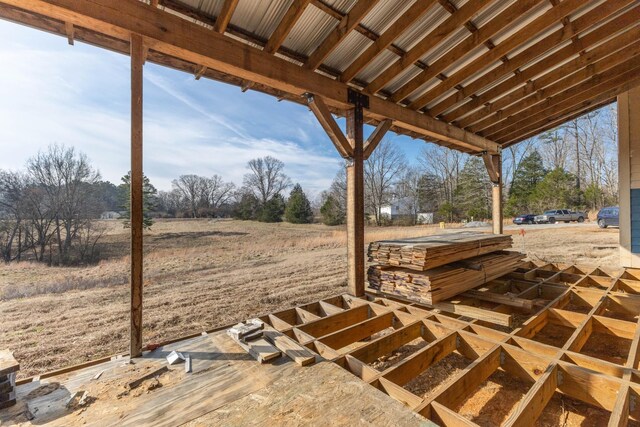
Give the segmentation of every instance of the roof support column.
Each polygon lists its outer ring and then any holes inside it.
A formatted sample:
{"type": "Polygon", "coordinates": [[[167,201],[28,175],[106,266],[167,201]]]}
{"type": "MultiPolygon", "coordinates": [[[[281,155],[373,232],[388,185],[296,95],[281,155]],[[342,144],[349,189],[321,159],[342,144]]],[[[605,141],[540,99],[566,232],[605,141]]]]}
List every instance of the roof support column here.
{"type": "Polygon", "coordinates": [[[363,296],[365,287],[364,232],[364,174],[363,109],[368,107],[368,96],[349,90],[349,101],[354,107],[346,112],[346,136],[353,150],[353,154],[347,165],[347,237],[348,267],[348,282],[349,292],[355,296],[363,296]]]}
{"type": "Polygon", "coordinates": [[[502,194],[502,159],[501,154],[489,154],[485,152],[482,156],[489,175],[490,180],[492,184],[492,212],[493,234],[503,234],[503,217],[502,194]]]}
{"type": "Polygon", "coordinates": [[[131,289],[130,357],[139,357],[142,353],[142,303],[143,281],[143,139],[142,135],[143,125],[143,77],[144,49],[142,37],[137,34],[132,34],[130,43],[131,69],[131,156],[130,191],[130,219],[131,241],[130,256],[131,260],[130,269],[131,277],[130,281],[131,289]]]}

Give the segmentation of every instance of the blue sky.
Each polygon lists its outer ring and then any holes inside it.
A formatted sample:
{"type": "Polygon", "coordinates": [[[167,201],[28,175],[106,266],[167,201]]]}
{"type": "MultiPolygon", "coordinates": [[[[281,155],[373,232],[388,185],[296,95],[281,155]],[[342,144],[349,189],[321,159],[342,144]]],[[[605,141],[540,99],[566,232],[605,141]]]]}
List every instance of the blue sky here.
{"type": "MultiPolygon", "coordinates": [[[[271,155],[285,162],[287,174],[313,196],[329,186],[342,161],[312,114],[306,107],[288,102],[278,102],[275,98],[252,91],[242,93],[238,87],[203,79],[196,81],[192,75],[147,63],[144,70],[144,171],[159,189],[168,190],[172,179],[182,174],[219,175],[240,185],[248,162],[252,158],[271,155]]],[[[53,142],[73,146],[86,153],[105,179],[117,184],[129,167],[129,57],[80,43],[68,46],[67,39],[0,20],[0,107],[0,169],[20,169],[30,157],[53,142]]],[[[390,132],[387,137],[399,145],[412,164],[426,144],[390,132]]],[[[365,136],[373,129],[367,126],[365,136]]]]}

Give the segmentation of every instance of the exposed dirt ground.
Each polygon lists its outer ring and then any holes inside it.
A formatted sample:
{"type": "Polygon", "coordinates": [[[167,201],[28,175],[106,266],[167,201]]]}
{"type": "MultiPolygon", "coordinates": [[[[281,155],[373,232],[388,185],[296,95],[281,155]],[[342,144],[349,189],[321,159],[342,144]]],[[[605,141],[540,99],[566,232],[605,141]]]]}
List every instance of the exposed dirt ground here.
{"type": "MultiPolygon", "coordinates": [[[[204,220],[159,221],[145,237],[144,343],[153,343],[221,326],[252,316],[315,300],[346,291],[346,236],[344,228],[318,225],[266,224],[251,222],[204,220]]],[[[129,321],[128,316],[129,293],[127,273],[128,265],[128,232],[117,222],[113,222],[100,250],[104,260],[95,266],[58,268],[28,263],[0,265],[0,348],[10,348],[21,363],[20,378],[127,350],[129,321]]],[[[560,225],[526,230],[523,249],[534,259],[595,265],[617,266],[618,260],[618,229],[600,230],[593,224],[580,227],[560,225]]],[[[436,226],[372,228],[367,230],[367,241],[389,238],[412,237],[440,232],[436,226]]],[[[514,237],[514,249],[523,250],[522,239],[517,230],[508,230],[514,237]]]]}

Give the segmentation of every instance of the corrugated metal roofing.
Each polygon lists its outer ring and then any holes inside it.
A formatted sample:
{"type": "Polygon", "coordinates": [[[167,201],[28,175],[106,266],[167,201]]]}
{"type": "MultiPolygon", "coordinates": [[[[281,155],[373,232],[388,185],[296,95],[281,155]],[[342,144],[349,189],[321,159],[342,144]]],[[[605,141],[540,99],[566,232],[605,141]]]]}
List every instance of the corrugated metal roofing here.
{"type": "MultiPolygon", "coordinates": [[[[407,99],[411,101],[430,93],[442,83],[440,74],[452,79],[464,88],[503,64],[501,60],[496,59],[487,64],[483,59],[489,50],[488,43],[472,43],[474,47],[461,53],[457,58],[438,62],[447,53],[474,37],[468,25],[460,25],[439,42],[420,52],[420,64],[403,63],[396,76],[391,76],[379,91],[384,96],[395,93],[423,72],[423,66],[432,67],[430,74],[437,74],[408,95],[407,99]],[[465,78],[453,76],[465,69],[465,78]]],[[[345,35],[326,57],[317,72],[335,78],[355,61],[411,7],[421,0],[379,0],[360,21],[356,30],[345,35]]],[[[303,65],[302,61],[314,52],[338,26],[342,17],[350,12],[357,2],[373,0],[309,0],[304,10],[283,41],[282,48],[276,55],[290,62],[303,65]]],[[[426,37],[437,32],[448,18],[454,19],[443,1],[433,1],[428,10],[393,38],[392,45],[381,50],[360,69],[355,71],[355,84],[367,84],[372,82],[391,65],[400,63],[400,55],[412,49],[426,37]]],[[[239,0],[231,18],[226,36],[260,49],[271,36],[295,0],[239,0]]],[[[160,0],[161,8],[209,28],[223,9],[224,0],[160,0]],[[171,10],[172,5],[179,6],[175,12],[171,10]]],[[[542,0],[520,16],[515,18],[489,38],[490,43],[499,46],[514,35],[520,33],[531,23],[553,7],[551,1],[542,0]]],[[[514,72],[523,72],[545,60],[562,48],[571,45],[572,39],[535,54],[526,64],[519,64],[518,70],[502,67],[505,72],[495,73],[495,78],[476,91],[475,96],[488,96],[491,89],[512,78],[514,72]]],[[[469,22],[480,31],[497,17],[521,0],[488,0],[471,15],[469,22]]],[[[535,34],[526,34],[526,40],[504,52],[504,57],[511,59],[524,52],[550,34],[562,28],[564,23],[554,22],[535,34]]],[[[597,7],[605,4],[607,0],[588,0],[567,15],[572,22],[597,7]]],[[[611,19],[638,7],[639,2],[629,0],[629,4],[610,17],[605,17],[577,35],[581,38],[611,19]]],[[[458,91],[457,86],[446,90],[438,90],[441,94],[434,99],[424,99],[431,108],[458,91]]],[[[575,54],[547,65],[536,77],[530,72],[527,78],[535,78],[573,60],[575,54]]],[[[507,95],[525,83],[521,82],[504,89],[504,93],[495,95],[496,99],[507,95]]],[[[466,98],[448,107],[445,113],[452,112],[467,101],[470,93],[465,92],[466,98]]],[[[470,0],[448,0],[454,10],[463,7],[470,0]]],[[[587,52],[600,44],[603,40],[586,47],[587,52]]],[[[477,109],[463,112],[462,117],[477,109]]]]}

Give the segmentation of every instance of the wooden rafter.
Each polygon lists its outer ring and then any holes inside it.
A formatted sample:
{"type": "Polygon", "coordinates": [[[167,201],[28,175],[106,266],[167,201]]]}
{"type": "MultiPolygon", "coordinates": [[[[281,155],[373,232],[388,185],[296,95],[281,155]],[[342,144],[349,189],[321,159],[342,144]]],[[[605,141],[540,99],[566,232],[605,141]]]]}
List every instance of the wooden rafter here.
{"type": "Polygon", "coordinates": [[[453,15],[448,18],[436,29],[432,31],[424,37],[415,45],[371,82],[365,88],[368,92],[373,93],[377,92],[389,82],[404,70],[412,65],[431,49],[443,40],[454,31],[462,24],[481,11],[490,2],[477,0],[470,0],[453,15]]]}
{"type": "MultiPolygon", "coordinates": [[[[288,61],[273,56],[209,30],[197,24],[190,23],[179,17],[134,1],[122,2],[115,11],[112,3],[105,0],[88,0],[80,3],[70,0],[3,0],[1,2],[80,25],[90,26],[94,30],[118,39],[127,38],[132,31],[141,32],[150,50],[206,66],[211,69],[273,88],[295,96],[301,96],[307,92],[321,95],[330,106],[343,111],[350,107],[346,99],[347,85],[298,66],[288,61]]],[[[420,133],[427,137],[443,140],[471,150],[482,151],[497,151],[498,146],[490,141],[451,126],[445,123],[372,96],[369,108],[365,112],[365,118],[377,121],[393,118],[395,127],[420,133]]]]}
{"type": "MultiPolygon", "coordinates": [[[[391,95],[391,100],[395,102],[400,102],[430,80],[443,72],[462,57],[466,55],[475,48],[483,44],[498,32],[502,30],[512,22],[532,8],[543,0],[524,0],[514,3],[476,31],[476,32],[468,36],[445,54],[439,58],[395,92],[391,95]]],[[[464,9],[464,5],[458,12],[459,13],[464,9]]],[[[441,78],[447,82],[448,78],[441,78]]]]}
{"type": "MultiPolygon", "coordinates": [[[[518,46],[550,27],[580,7],[585,5],[586,0],[566,0],[549,10],[514,34],[509,37],[491,50],[453,74],[444,81],[420,96],[409,104],[409,108],[420,109],[479,71],[485,69],[497,60],[503,57],[518,46]]],[[[499,68],[511,71],[518,69],[508,59],[499,68]]],[[[489,22],[484,28],[494,29],[489,22]]],[[[487,32],[495,34],[496,30],[487,32]]]]}
{"type": "Polygon", "coordinates": [[[66,22],[65,23],[65,29],[69,45],[74,45],[74,41],[75,37],[74,32],[75,34],[75,29],[73,24],[66,22]]]}
{"type": "MultiPolygon", "coordinates": [[[[539,120],[545,120],[547,115],[556,113],[566,108],[587,101],[594,96],[598,96],[602,93],[607,92],[620,85],[640,78],[640,74],[636,74],[640,64],[640,55],[610,69],[594,75],[587,80],[566,90],[556,91],[554,95],[526,109],[504,121],[499,128],[489,128],[486,132],[498,139],[503,139],[515,132],[521,132],[539,120]],[[525,127],[519,123],[526,121],[525,127]]],[[[559,84],[555,85],[560,88],[565,88],[559,84]]]]}
{"type": "Polygon", "coordinates": [[[419,19],[437,0],[416,1],[404,14],[403,14],[377,39],[359,56],[345,70],[340,77],[341,82],[351,81],[355,76],[369,64],[382,52],[390,46],[402,33],[419,19]]]}
{"type": "Polygon", "coordinates": [[[593,93],[584,93],[577,96],[568,98],[556,104],[548,111],[535,117],[531,123],[527,123],[527,125],[501,137],[501,143],[506,143],[518,139],[523,135],[529,134],[533,132],[539,133],[539,129],[548,128],[549,123],[555,122],[561,117],[571,115],[576,111],[587,108],[606,101],[620,93],[630,90],[640,84],[640,69],[636,69],[615,79],[595,86],[593,93]]]}
{"type": "Polygon", "coordinates": [[[363,157],[366,161],[369,157],[380,143],[387,132],[391,127],[393,122],[389,118],[380,122],[374,130],[367,140],[364,145],[363,152],[363,157]]]}
{"type": "Polygon", "coordinates": [[[275,30],[264,47],[264,51],[268,53],[276,53],[302,14],[309,3],[309,0],[294,0],[290,7],[287,10],[285,14],[275,30]]]}
{"type": "MultiPolygon", "coordinates": [[[[438,116],[459,102],[479,91],[485,87],[511,73],[520,74],[525,73],[530,74],[527,69],[519,71],[521,67],[542,56],[553,48],[570,39],[574,41],[567,49],[576,54],[581,53],[587,46],[578,38],[579,34],[587,30],[621,8],[629,4],[631,0],[613,0],[602,7],[591,11],[577,19],[569,25],[562,28],[545,37],[534,45],[504,61],[503,64],[493,69],[433,106],[429,110],[431,115],[438,116]]],[[[563,2],[547,13],[556,12],[555,14],[543,15],[521,31],[502,43],[489,55],[484,56],[459,72],[458,77],[452,81],[461,81],[467,78],[475,69],[480,69],[495,60],[495,53],[502,53],[506,54],[541,27],[545,22],[553,23],[552,18],[557,18],[559,14],[568,17],[567,11],[563,13],[562,5],[571,6],[563,2]],[[544,23],[534,26],[539,21],[544,23]]],[[[447,83],[441,91],[433,92],[431,97],[435,98],[451,87],[447,83]]],[[[589,41],[594,40],[596,37],[590,36],[589,41]]],[[[548,64],[546,57],[543,63],[548,64]]]]}
{"type": "MultiPolygon", "coordinates": [[[[445,115],[443,119],[448,122],[455,122],[458,126],[466,128],[482,120],[487,118],[501,109],[506,107],[553,82],[565,77],[601,59],[630,45],[640,38],[640,29],[636,28],[628,31],[572,60],[552,71],[545,73],[548,68],[548,64],[559,64],[571,58],[576,52],[575,43],[560,49],[549,56],[508,79],[445,115]]],[[[586,43],[587,36],[582,42],[586,43]]]]}
{"type": "Polygon", "coordinates": [[[239,0],[225,0],[223,4],[222,8],[215,22],[215,31],[221,34],[225,32],[236,8],[238,4],[239,0]]]}
{"type": "Polygon", "coordinates": [[[377,4],[378,0],[358,0],[349,12],[339,22],[337,26],[322,42],[309,57],[304,66],[309,69],[316,69],[332,51],[336,49],[341,41],[353,30],[373,7],[377,4]]]}
{"type": "MultiPolygon", "coordinates": [[[[585,89],[584,82],[601,80],[605,71],[640,56],[640,43],[636,42],[619,51],[613,50],[608,51],[613,55],[608,55],[597,62],[593,62],[574,73],[561,74],[569,67],[562,67],[551,73],[553,77],[560,77],[548,85],[548,79],[544,76],[529,85],[529,90],[519,91],[509,96],[508,100],[519,100],[502,110],[495,116],[479,123],[474,128],[478,130],[485,129],[488,133],[501,128],[504,123],[500,120],[514,120],[518,117],[526,117],[525,110],[561,92],[567,88],[582,84],[585,89]],[[518,93],[521,97],[515,98],[518,93]],[[541,89],[532,90],[536,87],[541,89]]],[[[614,72],[623,70],[621,68],[616,68],[614,72]]],[[[640,34],[639,30],[632,32],[640,34]]],[[[608,43],[602,46],[606,47],[608,43]]]]}

